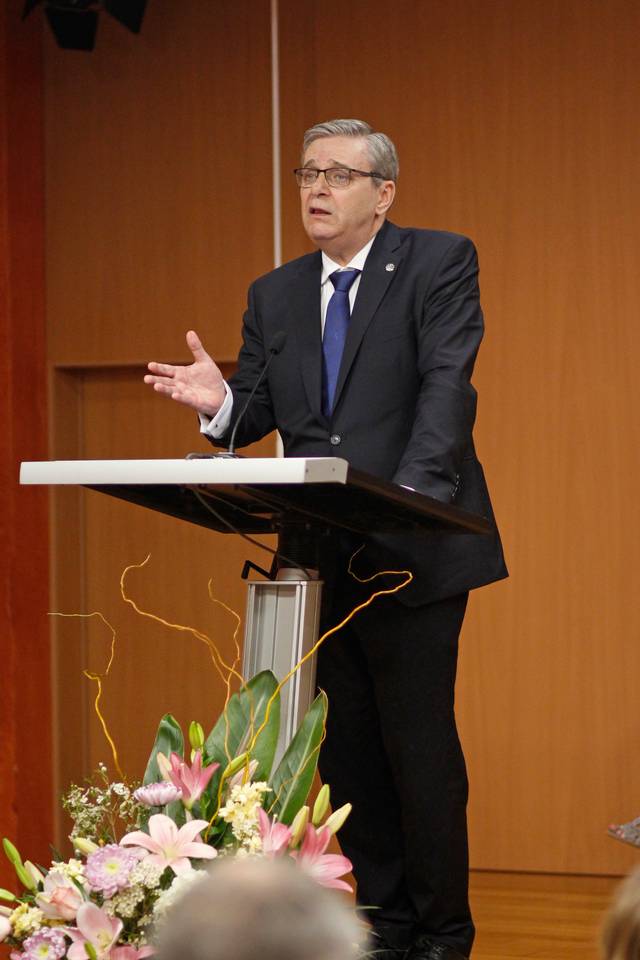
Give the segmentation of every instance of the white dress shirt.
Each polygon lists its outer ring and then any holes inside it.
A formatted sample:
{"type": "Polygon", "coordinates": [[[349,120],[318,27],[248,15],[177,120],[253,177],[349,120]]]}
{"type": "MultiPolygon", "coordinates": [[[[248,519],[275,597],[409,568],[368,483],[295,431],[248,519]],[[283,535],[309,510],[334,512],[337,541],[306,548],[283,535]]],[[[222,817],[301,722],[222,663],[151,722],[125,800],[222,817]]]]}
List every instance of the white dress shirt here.
{"type": "MultiPolygon", "coordinates": [[[[321,292],[321,329],[324,333],[325,320],[329,302],[334,292],[333,285],[330,280],[330,275],[336,271],[355,269],[362,271],[376,235],[350,260],[347,265],[341,266],[332,260],[326,253],[322,250],[321,292]]],[[[226,393],[225,399],[216,416],[211,418],[204,414],[199,412],[200,426],[200,432],[213,439],[217,439],[224,435],[230,424],[233,406],[233,396],[226,380],[224,384],[226,393]]],[[[352,284],[349,290],[350,313],[352,312],[361,278],[359,274],[352,284]]]]}

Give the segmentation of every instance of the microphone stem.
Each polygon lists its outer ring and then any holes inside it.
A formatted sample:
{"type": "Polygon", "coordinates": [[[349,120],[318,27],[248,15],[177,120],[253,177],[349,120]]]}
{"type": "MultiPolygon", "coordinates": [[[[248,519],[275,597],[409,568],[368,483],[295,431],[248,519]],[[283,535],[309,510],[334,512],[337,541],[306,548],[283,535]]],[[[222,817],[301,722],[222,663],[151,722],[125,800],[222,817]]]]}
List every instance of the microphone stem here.
{"type": "Polygon", "coordinates": [[[264,378],[269,368],[272,359],[276,356],[278,351],[272,349],[268,358],[256,382],[240,412],[233,428],[227,452],[227,456],[235,456],[235,440],[238,428],[244,416],[253,397],[264,378]]]}

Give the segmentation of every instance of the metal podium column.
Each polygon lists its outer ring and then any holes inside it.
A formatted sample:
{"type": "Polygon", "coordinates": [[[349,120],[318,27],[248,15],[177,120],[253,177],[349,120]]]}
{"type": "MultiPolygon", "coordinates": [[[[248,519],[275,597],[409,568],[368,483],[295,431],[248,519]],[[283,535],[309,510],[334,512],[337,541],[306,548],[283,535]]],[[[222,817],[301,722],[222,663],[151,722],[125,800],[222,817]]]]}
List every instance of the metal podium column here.
{"type": "MultiPolygon", "coordinates": [[[[271,670],[280,682],[312,648],[318,639],[322,590],[322,580],[305,578],[303,571],[299,569],[284,568],[279,571],[277,581],[249,580],[248,585],[243,663],[243,675],[247,680],[263,670],[271,670]]],[[[287,682],[281,690],[281,722],[275,764],[280,760],[315,697],[316,661],[315,653],[287,682]]]]}

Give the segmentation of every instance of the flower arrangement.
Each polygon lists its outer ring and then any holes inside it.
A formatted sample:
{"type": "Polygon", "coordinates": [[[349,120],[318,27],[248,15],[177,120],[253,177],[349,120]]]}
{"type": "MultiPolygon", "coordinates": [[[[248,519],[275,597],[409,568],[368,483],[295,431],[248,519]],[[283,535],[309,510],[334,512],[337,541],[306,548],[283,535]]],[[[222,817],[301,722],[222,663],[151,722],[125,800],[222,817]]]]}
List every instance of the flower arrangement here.
{"type": "Polygon", "coordinates": [[[312,810],[306,803],[315,772],[326,719],[327,701],[322,692],[312,705],[280,762],[273,768],[280,723],[279,686],[273,674],[265,670],[243,685],[228,701],[223,713],[207,737],[200,723],[192,722],[186,744],[180,726],[170,714],[162,718],[141,785],[111,780],[103,764],[85,786],[72,785],[62,802],[72,821],[73,858],[56,857],[47,869],[25,860],[7,838],[2,843],[24,892],[19,895],[0,889],[0,938],[13,947],[10,960],[139,960],[153,953],[153,932],[176,897],[205,876],[205,868],[219,856],[289,857],[324,886],[350,890],[342,876],[352,868],[347,857],[325,853],[331,837],[350,813],[349,803],[329,816],[329,786],[322,786],[312,810]]]}

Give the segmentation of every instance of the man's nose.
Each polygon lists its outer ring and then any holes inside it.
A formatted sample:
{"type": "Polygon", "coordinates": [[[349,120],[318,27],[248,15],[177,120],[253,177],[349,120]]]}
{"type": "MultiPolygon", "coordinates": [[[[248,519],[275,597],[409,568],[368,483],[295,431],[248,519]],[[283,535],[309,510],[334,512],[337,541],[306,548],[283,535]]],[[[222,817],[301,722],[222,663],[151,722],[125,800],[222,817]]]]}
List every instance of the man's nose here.
{"type": "Polygon", "coordinates": [[[311,188],[312,195],[316,196],[321,195],[325,195],[329,193],[329,186],[326,180],[324,172],[320,172],[318,176],[312,185],[311,188]]]}

